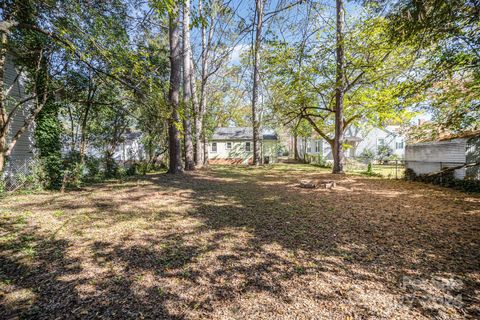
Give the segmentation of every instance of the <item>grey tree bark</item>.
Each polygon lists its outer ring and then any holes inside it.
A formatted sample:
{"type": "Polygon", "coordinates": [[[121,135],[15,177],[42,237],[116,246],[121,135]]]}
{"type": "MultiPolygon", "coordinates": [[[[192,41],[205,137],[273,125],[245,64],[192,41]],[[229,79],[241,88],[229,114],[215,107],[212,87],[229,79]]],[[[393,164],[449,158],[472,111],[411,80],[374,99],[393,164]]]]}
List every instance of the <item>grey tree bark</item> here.
{"type": "Polygon", "coordinates": [[[342,148],[344,137],[343,109],[345,81],[344,70],[345,57],[344,56],[344,41],[343,37],[344,27],[344,5],[343,0],[336,0],[336,77],[335,100],[335,135],[333,149],[333,154],[334,164],[332,173],[340,174],[343,173],[343,164],[344,156],[342,148]]]}
{"type": "Polygon", "coordinates": [[[259,165],[262,163],[261,154],[260,127],[260,123],[258,107],[258,101],[260,81],[260,76],[259,72],[260,64],[260,52],[262,28],[263,22],[263,18],[264,0],[256,0],[256,17],[255,15],[256,24],[254,49],[253,66],[253,84],[252,107],[252,115],[253,137],[253,165],[259,165]]]}
{"type": "Polygon", "coordinates": [[[190,0],[184,0],[183,9],[183,92],[184,120],[184,133],[185,155],[185,170],[193,170],[195,166],[192,136],[192,127],[191,118],[193,113],[192,110],[192,74],[191,76],[192,69],[191,64],[192,60],[191,56],[190,37],[190,0]]]}
{"type": "Polygon", "coordinates": [[[203,119],[199,113],[200,108],[197,96],[197,91],[194,74],[194,70],[193,57],[190,65],[191,67],[190,78],[192,98],[192,102],[194,113],[194,128],[195,126],[194,135],[194,154],[195,168],[199,169],[203,166],[204,162],[203,151],[202,130],[203,126],[203,119]]]}
{"type": "Polygon", "coordinates": [[[7,125],[7,113],[4,92],[5,85],[4,80],[4,75],[6,60],[7,30],[0,30],[0,93],[0,173],[4,172],[3,171],[6,158],[5,154],[7,149],[7,136],[8,132],[7,125]]]}
{"type": "MultiPolygon", "coordinates": [[[[201,44],[202,48],[201,53],[201,72],[200,95],[200,102],[198,107],[196,127],[196,147],[197,167],[201,167],[208,164],[208,153],[207,148],[208,144],[206,140],[204,125],[204,120],[206,109],[206,92],[208,65],[207,31],[205,24],[202,24],[201,31],[201,44]]],[[[199,11],[202,16],[203,14],[203,1],[199,0],[199,11]]]]}
{"type": "Polygon", "coordinates": [[[179,95],[181,83],[181,68],[182,64],[181,45],[179,39],[179,21],[178,6],[169,14],[169,34],[170,56],[170,77],[169,100],[171,108],[171,114],[168,123],[169,147],[169,173],[174,174],[182,173],[183,171],[181,152],[181,145],[180,132],[178,128],[179,120],[179,95]]]}

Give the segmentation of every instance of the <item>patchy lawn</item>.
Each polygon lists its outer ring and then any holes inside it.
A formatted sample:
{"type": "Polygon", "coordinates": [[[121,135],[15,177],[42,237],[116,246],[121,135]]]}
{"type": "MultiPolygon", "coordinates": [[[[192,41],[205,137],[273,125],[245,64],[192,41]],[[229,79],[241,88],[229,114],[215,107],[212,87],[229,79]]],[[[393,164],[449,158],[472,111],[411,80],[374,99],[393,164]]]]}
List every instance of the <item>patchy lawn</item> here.
{"type": "Polygon", "coordinates": [[[457,319],[480,318],[480,197],[421,184],[348,175],[340,178],[334,190],[297,188],[298,180],[307,177],[331,179],[332,175],[315,167],[299,165],[279,165],[266,168],[218,167],[177,177],[166,175],[154,175],[134,181],[106,183],[63,194],[47,192],[33,195],[12,195],[0,200],[0,318],[87,319],[99,318],[250,319],[301,319],[426,318],[457,319]]]}

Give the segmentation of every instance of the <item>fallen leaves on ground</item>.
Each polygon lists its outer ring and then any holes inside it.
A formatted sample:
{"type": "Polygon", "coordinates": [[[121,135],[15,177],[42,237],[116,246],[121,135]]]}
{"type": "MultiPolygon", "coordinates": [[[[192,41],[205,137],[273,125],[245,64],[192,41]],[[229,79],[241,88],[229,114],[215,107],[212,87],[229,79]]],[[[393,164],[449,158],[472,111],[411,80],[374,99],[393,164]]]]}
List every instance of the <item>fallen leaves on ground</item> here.
{"type": "Polygon", "coordinates": [[[350,175],[338,177],[311,166],[289,164],[258,168],[218,166],[180,176],[152,175],[124,182],[110,182],[64,193],[48,192],[26,195],[10,195],[0,202],[0,318],[85,319],[159,319],[357,319],[370,318],[401,319],[416,318],[460,319],[480,317],[480,197],[423,184],[350,175]],[[300,189],[297,183],[302,179],[336,180],[334,189],[300,189]]]}

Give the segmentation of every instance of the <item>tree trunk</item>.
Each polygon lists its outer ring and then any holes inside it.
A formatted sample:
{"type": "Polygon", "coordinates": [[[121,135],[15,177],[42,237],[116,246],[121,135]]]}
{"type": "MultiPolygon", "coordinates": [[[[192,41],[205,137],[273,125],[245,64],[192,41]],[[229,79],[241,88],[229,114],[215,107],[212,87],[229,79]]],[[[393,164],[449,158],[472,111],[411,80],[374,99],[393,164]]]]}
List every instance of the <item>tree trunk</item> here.
{"type": "Polygon", "coordinates": [[[87,140],[87,127],[88,123],[89,113],[92,107],[93,101],[93,96],[95,93],[96,89],[92,91],[91,84],[89,84],[89,88],[86,108],[82,121],[80,129],[80,144],[79,148],[80,158],[80,164],[84,165],[85,161],[86,146],[87,140]]]}
{"type": "Polygon", "coordinates": [[[179,104],[179,94],[181,83],[181,68],[182,60],[180,43],[179,38],[178,7],[173,9],[173,11],[169,16],[169,33],[170,55],[170,68],[171,66],[170,77],[169,100],[171,107],[171,113],[168,124],[169,142],[169,168],[168,172],[172,174],[182,173],[183,169],[182,164],[180,134],[178,127],[179,121],[179,116],[178,112],[179,104]]]}
{"type": "Polygon", "coordinates": [[[334,164],[332,173],[340,174],[343,173],[343,163],[344,157],[342,148],[344,132],[343,127],[343,106],[345,82],[344,71],[344,44],[343,35],[344,11],[343,0],[336,0],[336,77],[335,100],[335,134],[333,150],[333,154],[334,164]]]}
{"type": "Polygon", "coordinates": [[[194,113],[195,136],[194,153],[195,168],[200,168],[204,165],[203,149],[202,132],[203,124],[203,120],[199,113],[199,103],[197,99],[197,93],[194,74],[193,59],[192,59],[190,64],[191,68],[190,76],[191,78],[190,82],[191,84],[192,102],[194,113]]]}
{"type": "Polygon", "coordinates": [[[299,160],[298,145],[298,137],[297,133],[294,133],[294,160],[299,160]]]}
{"type": "Polygon", "coordinates": [[[117,173],[117,167],[114,159],[113,158],[114,152],[113,152],[110,150],[108,148],[105,154],[105,177],[108,178],[112,178],[116,177],[117,173]]]}
{"type": "Polygon", "coordinates": [[[203,146],[204,162],[204,166],[208,166],[209,162],[208,151],[208,140],[205,134],[203,136],[203,146]]]}
{"type": "Polygon", "coordinates": [[[6,137],[4,136],[0,136],[0,177],[3,172],[6,159],[5,153],[6,153],[5,147],[6,149],[6,137]]]}
{"type": "MultiPolygon", "coordinates": [[[[197,162],[196,164],[198,168],[203,166],[208,163],[208,158],[206,155],[206,150],[207,146],[205,143],[204,120],[206,108],[206,89],[207,79],[208,65],[207,42],[206,27],[204,23],[202,23],[201,32],[201,44],[202,48],[201,53],[201,72],[200,95],[200,102],[198,106],[196,128],[196,147],[195,154],[196,152],[197,162]]],[[[200,15],[203,15],[203,1],[199,0],[198,7],[200,15]]]]}
{"type": "Polygon", "coordinates": [[[7,115],[6,104],[5,89],[4,76],[6,64],[6,56],[7,52],[6,48],[7,44],[7,35],[6,31],[0,31],[0,176],[3,171],[6,159],[7,143],[7,136],[8,132],[7,123],[7,115]]]}
{"type": "Polygon", "coordinates": [[[256,0],[256,30],[254,50],[253,65],[253,85],[252,108],[253,142],[253,165],[260,165],[262,161],[261,156],[260,147],[260,124],[258,110],[258,94],[260,83],[260,76],[259,72],[260,62],[260,53],[261,37],[263,21],[263,16],[264,0],[256,0]]]}
{"type": "Polygon", "coordinates": [[[192,110],[192,90],[191,79],[192,81],[191,72],[192,71],[191,64],[190,33],[190,0],[185,0],[183,6],[183,94],[184,92],[183,101],[183,105],[185,109],[184,116],[184,128],[185,158],[185,170],[193,170],[195,165],[194,160],[194,154],[192,136],[192,126],[191,122],[192,110]]]}

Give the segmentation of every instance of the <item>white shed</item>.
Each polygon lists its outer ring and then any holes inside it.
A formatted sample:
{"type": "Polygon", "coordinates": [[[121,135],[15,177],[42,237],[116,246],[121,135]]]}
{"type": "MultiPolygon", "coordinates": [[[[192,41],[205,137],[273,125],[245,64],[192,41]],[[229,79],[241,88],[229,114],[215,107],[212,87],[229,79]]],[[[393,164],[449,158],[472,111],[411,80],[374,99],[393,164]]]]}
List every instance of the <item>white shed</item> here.
{"type": "MultiPolygon", "coordinates": [[[[406,168],[412,169],[417,175],[422,174],[426,174],[440,171],[446,168],[459,166],[480,161],[479,151],[480,152],[479,144],[480,142],[480,130],[444,137],[436,141],[431,141],[411,144],[407,144],[405,154],[405,158],[406,168]]],[[[478,172],[478,167],[456,169],[453,176],[458,179],[479,179],[478,172]]]]}

